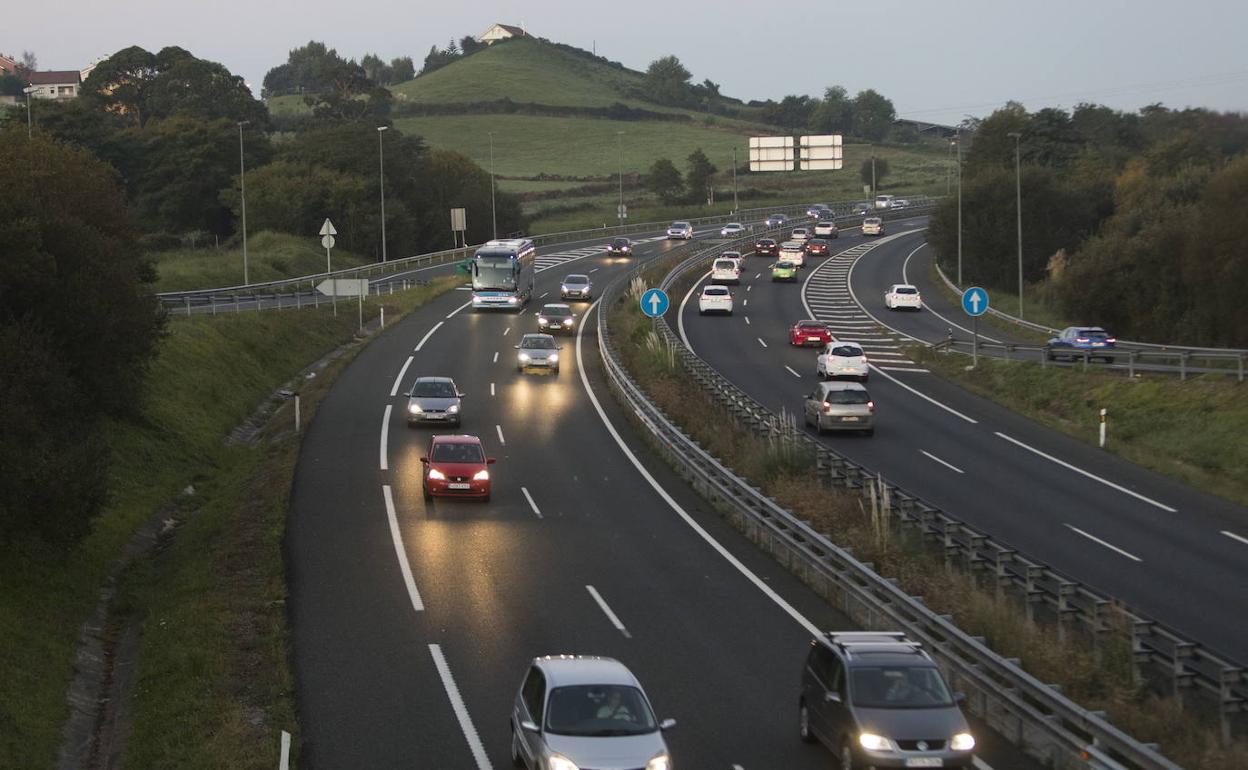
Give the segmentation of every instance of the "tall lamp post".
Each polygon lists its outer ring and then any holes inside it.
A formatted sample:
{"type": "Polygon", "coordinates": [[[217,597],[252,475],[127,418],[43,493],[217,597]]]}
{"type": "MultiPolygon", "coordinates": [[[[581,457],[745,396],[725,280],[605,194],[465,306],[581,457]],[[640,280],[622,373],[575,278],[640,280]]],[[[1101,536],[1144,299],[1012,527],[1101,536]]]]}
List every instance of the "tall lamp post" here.
{"type": "Polygon", "coordinates": [[[962,279],[962,164],[961,160],[962,152],[960,138],[960,126],[954,139],[957,146],[957,179],[958,183],[957,204],[957,284],[960,290],[963,286],[962,279]]]}
{"type": "Polygon", "coordinates": [[[35,87],[31,86],[27,86],[23,90],[25,97],[28,115],[28,140],[32,138],[33,134],[32,111],[31,113],[32,106],[31,104],[35,87]]]}
{"type": "Polygon", "coordinates": [[[732,149],[733,155],[733,199],[734,203],[733,208],[733,214],[735,215],[739,209],[737,183],[737,154],[735,144],[732,149]]]}
{"type": "Polygon", "coordinates": [[[240,189],[242,222],[241,227],[242,233],[243,255],[244,285],[249,285],[249,270],[247,236],[246,202],[245,193],[245,170],[244,151],[243,130],[244,126],[249,124],[249,121],[241,121],[237,123],[239,132],[240,168],[240,189]]]}
{"type": "Polygon", "coordinates": [[[498,236],[497,227],[495,197],[495,180],[494,149],[493,138],[495,131],[488,132],[490,148],[490,165],[491,187],[491,210],[493,238],[496,240],[498,236]]]}
{"type": "Polygon", "coordinates": [[[1008,136],[1014,137],[1016,145],[1016,204],[1017,226],[1018,258],[1018,287],[1019,317],[1023,318],[1023,290],[1024,286],[1021,213],[1021,171],[1020,148],[1021,132],[1009,132],[1008,136]]]}
{"type": "Polygon", "coordinates": [[[622,226],[624,223],[623,182],[622,142],[623,131],[617,131],[617,147],[619,163],[619,202],[617,210],[617,216],[618,224],[622,226]]]}
{"type": "Polygon", "coordinates": [[[388,130],[388,126],[377,126],[379,141],[379,172],[381,215],[381,231],[382,263],[387,261],[386,223],[385,210],[384,187],[384,145],[382,137],[384,131],[388,130]]]}

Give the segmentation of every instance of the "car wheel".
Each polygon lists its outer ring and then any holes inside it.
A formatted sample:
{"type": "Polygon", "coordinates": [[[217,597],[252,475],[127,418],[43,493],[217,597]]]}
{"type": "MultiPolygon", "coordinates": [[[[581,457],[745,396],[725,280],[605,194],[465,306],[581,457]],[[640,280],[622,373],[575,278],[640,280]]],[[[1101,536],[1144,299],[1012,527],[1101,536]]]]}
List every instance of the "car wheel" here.
{"type": "Polygon", "coordinates": [[[520,746],[520,738],[513,725],[512,729],[511,752],[511,760],[514,767],[521,768],[525,768],[526,766],[520,746]]]}
{"type": "Polygon", "coordinates": [[[810,729],[810,719],[808,709],[804,701],[799,704],[799,736],[802,742],[807,743],[814,743],[816,739],[813,733],[810,729]]]}
{"type": "Polygon", "coordinates": [[[840,764],[841,770],[855,770],[853,754],[849,743],[846,741],[841,744],[840,753],[840,764]]]}

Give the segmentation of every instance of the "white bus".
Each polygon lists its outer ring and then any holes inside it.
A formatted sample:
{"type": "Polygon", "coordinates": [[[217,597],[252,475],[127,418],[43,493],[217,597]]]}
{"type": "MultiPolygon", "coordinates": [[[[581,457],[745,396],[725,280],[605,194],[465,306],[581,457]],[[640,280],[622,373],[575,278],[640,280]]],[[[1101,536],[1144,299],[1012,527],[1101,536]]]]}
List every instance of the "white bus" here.
{"type": "Polygon", "coordinates": [[[511,240],[492,240],[482,245],[476,252],[471,260],[472,304],[474,308],[496,308],[519,309],[528,303],[533,293],[536,249],[531,239],[515,239],[511,240]]]}

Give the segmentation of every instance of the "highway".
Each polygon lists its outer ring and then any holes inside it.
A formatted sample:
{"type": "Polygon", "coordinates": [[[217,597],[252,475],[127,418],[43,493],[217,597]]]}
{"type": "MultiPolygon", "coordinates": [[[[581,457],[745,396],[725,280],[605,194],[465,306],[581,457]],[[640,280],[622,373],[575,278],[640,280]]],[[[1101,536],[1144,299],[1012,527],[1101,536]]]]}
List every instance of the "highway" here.
{"type": "Polygon", "coordinates": [[[790,347],[786,330],[796,320],[813,316],[828,322],[839,339],[861,341],[874,367],[868,387],[878,408],[876,436],[830,435],[821,439],[829,446],[951,514],[1084,583],[1109,594],[1219,652],[1240,661],[1248,658],[1248,626],[1243,625],[1243,587],[1248,581],[1248,510],[1137,466],[1038,425],[937,378],[906,358],[901,346],[907,336],[931,342],[945,338],[952,322],[966,325],[962,311],[949,306],[918,261],[923,252],[922,220],[913,220],[866,248],[857,233],[843,231],[830,257],[805,269],[801,285],[771,283],[764,258],[748,259],[743,283],[736,291],[739,308],[732,317],[699,317],[691,300],[676,319],[695,352],[770,410],[800,412],[803,395],[814,388],[816,350],[790,347]],[[892,312],[883,307],[883,293],[904,278],[917,285],[936,311],[892,312]]]}
{"type": "MultiPolygon", "coordinates": [[[[309,426],[297,467],[286,543],[295,672],[302,734],[301,766],[315,768],[483,768],[509,765],[508,714],[526,664],[536,654],[585,653],[616,656],[638,674],[661,718],[674,717],[679,725],[666,736],[677,768],[827,768],[830,754],[797,741],[796,707],[799,677],[809,639],[817,630],[849,627],[845,619],[718,517],[682,481],[645,451],[598,376],[592,336],[563,338],[561,374],[518,374],[512,344],[537,325],[531,311],[558,297],[558,282],[567,272],[588,272],[600,287],[631,265],[598,253],[538,273],[537,301],[521,314],[473,313],[466,292],[452,291],[411,315],[366,346],[338,379],[309,426]],[[419,462],[433,430],[405,426],[403,393],[417,375],[450,375],[465,393],[463,432],[480,436],[495,463],[493,502],[422,501],[419,462]]],[[[980,727],[981,767],[1029,769],[1036,766],[980,727]]],[[[671,247],[662,240],[641,245],[634,259],[649,259],[671,247]]]]}

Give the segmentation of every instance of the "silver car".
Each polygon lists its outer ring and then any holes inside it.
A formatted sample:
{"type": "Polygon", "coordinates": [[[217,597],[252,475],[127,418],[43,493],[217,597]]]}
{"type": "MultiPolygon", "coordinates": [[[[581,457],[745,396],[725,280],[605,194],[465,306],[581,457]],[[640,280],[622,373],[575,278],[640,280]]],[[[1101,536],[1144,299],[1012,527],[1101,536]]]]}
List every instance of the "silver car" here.
{"type": "Polygon", "coordinates": [[[587,301],[592,298],[593,286],[589,276],[585,274],[569,274],[562,280],[560,291],[561,299],[567,300],[572,299],[587,301]]]}
{"type": "Polygon", "coordinates": [[[599,770],[670,770],[672,765],[662,732],[675,726],[675,720],[656,721],[651,705],[637,679],[625,666],[613,658],[579,655],[542,656],[533,660],[514,702],[511,718],[511,754],[514,765],[532,770],[577,770],[584,767],[599,770]]]}
{"type": "Polygon", "coordinates": [[[447,377],[428,376],[417,378],[412,388],[408,393],[407,422],[409,426],[422,422],[435,423],[444,423],[458,426],[461,421],[461,400],[465,395],[459,392],[453,380],[447,377]]]}
{"type": "Polygon", "coordinates": [[[548,334],[530,333],[523,336],[520,343],[514,347],[517,349],[517,368],[520,373],[532,368],[541,369],[558,373],[560,368],[559,357],[559,347],[552,336],[548,334]]]}
{"type": "Polygon", "coordinates": [[[875,422],[875,405],[866,388],[859,383],[835,382],[821,382],[804,400],[804,411],[805,425],[816,427],[818,434],[828,430],[848,431],[861,431],[869,436],[874,434],[875,422]]]}

